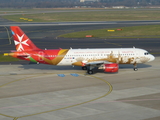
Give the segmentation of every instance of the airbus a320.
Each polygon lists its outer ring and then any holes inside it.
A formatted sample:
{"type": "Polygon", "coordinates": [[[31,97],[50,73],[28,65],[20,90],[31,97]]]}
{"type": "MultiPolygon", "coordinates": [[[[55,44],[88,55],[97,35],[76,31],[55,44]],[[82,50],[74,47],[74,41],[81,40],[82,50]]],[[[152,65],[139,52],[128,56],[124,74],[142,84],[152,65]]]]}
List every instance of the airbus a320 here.
{"type": "Polygon", "coordinates": [[[153,55],[149,54],[147,50],[136,48],[112,48],[82,49],[71,49],[73,48],[67,49],[56,49],[44,50],[37,47],[35,45],[20,28],[21,27],[15,26],[11,26],[10,28],[13,35],[14,41],[16,47],[16,51],[9,53],[4,53],[5,56],[10,56],[24,60],[43,64],[56,65],[64,65],[81,66],[83,70],[87,70],[88,75],[89,74],[93,74],[95,71],[95,69],[103,69],[104,71],[105,72],[114,73],[118,72],[119,68],[119,64],[133,64],[134,68],[133,66],[134,71],[138,71],[137,64],[142,63],[146,63],[154,60],[155,58],[153,55]]]}

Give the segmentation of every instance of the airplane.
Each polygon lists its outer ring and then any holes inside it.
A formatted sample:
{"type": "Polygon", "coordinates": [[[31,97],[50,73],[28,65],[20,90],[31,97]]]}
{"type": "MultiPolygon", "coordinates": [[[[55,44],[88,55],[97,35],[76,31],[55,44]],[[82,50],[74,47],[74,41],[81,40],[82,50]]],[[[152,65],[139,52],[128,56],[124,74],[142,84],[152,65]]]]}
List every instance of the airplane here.
{"type": "Polygon", "coordinates": [[[4,56],[10,56],[24,60],[43,64],[56,65],[64,65],[81,66],[83,70],[87,70],[88,75],[89,74],[93,74],[98,69],[103,69],[105,73],[106,72],[113,73],[117,73],[119,69],[119,64],[133,64],[134,68],[133,66],[134,71],[138,71],[137,64],[149,62],[154,60],[155,58],[153,55],[149,54],[146,50],[138,48],[132,47],[134,48],[111,48],[81,49],[71,49],[73,48],[67,49],[54,49],[44,50],[37,47],[36,46],[27,36],[21,29],[20,27],[16,26],[10,26],[11,31],[13,36],[15,45],[16,47],[16,51],[11,51],[11,53],[4,53],[4,56]]]}

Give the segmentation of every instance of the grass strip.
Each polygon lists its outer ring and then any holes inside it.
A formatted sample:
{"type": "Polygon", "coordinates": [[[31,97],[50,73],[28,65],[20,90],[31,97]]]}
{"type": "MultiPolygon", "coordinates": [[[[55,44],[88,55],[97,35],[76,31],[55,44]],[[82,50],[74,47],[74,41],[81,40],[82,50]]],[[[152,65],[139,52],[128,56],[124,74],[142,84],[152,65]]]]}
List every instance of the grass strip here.
{"type": "Polygon", "coordinates": [[[0,54],[0,62],[7,62],[20,61],[20,59],[11,57],[12,56],[5,56],[2,54],[0,54]]]}
{"type": "Polygon", "coordinates": [[[93,37],[102,38],[160,38],[160,25],[145,25],[141,26],[126,27],[116,28],[110,28],[94,30],[85,31],[69,33],[70,34],[64,34],[57,37],[72,38],[85,38],[87,34],[88,35],[92,35],[93,37]],[[118,29],[123,29],[121,30],[117,30],[118,29]],[[115,31],[112,31],[112,30],[116,30],[115,31]],[[109,31],[107,30],[111,30],[111,31],[109,31]]]}
{"type": "Polygon", "coordinates": [[[21,22],[27,22],[29,21],[25,20],[19,18],[24,18],[33,19],[33,22],[58,22],[75,21],[120,21],[137,20],[159,20],[160,18],[160,11],[158,10],[135,10],[131,9],[127,10],[111,10],[111,11],[103,9],[105,10],[103,11],[88,11],[82,12],[84,11],[74,12],[74,10],[71,12],[65,12],[65,11],[57,13],[56,12],[52,13],[45,13],[45,10],[43,13],[31,14],[27,14],[23,13],[19,15],[8,15],[2,17],[4,18],[12,21],[21,22]]]}

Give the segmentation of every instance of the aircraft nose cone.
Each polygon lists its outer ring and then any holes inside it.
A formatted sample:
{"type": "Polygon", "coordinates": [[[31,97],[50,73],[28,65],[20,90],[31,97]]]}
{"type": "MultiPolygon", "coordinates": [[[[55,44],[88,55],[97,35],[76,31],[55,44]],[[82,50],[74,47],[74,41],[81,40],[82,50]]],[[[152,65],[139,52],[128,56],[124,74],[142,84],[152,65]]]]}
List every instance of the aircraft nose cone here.
{"type": "Polygon", "coordinates": [[[149,62],[153,61],[155,58],[153,55],[150,55],[150,59],[149,62]]]}

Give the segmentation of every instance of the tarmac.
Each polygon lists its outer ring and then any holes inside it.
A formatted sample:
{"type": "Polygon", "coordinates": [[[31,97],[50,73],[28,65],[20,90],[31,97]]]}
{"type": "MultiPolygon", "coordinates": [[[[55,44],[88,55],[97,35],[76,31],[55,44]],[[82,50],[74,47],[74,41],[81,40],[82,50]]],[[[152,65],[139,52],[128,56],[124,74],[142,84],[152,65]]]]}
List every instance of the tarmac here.
{"type": "Polygon", "coordinates": [[[160,73],[159,75],[160,68],[160,57],[156,57],[156,59],[152,62],[138,65],[139,71],[133,71],[133,65],[120,65],[119,72],[114,74],[106,73],[100,71],[93,75],[89,75],[79,67],[65,66],[55,66],[38,64],[8,64],[0,65],[0,120],[99,120],[160,120],[160,73]]]}
{"type": "MultiPolygon", "coordinates": [[[[5,26],[11,26],[16,25],[21,27],[37,46],[43,49],[47,47],[47,49],[60,48],[67,49],[71,47],[76,48],[113,48],[117,47],[119,48],[123,47],[123,48],[135,46],[136,47],[145,49],[157,57],[153,62],[138,65],[139,71],[133,71],[133,65],[120,65],[119,73],[112,74],[99,71],[95,74],[89,75],[79,67],[65,66],[55,66],[38,64],[28,64],[28,62],[21,61],[8,63],[0,63],[0,120],[160,120],[160,73],[159,75],[160,67],[160,54],[159,49],[160,43],[158,38],[150,38],[145,39],[141,38],[129,39],[100,39],[96,38],[86,39],[69,39],[57,38],[58,35],[73,32],[96,29],[111,28],[119,28],[128,26],[132,26],[156,24],[160,25],[160,21],[110,21],[112,22],[104,21],[100,22],[96,21],[90,22],[73,22],[29,23],[20,23],[9,21],[0,17],[0,42],[1,40],[0,49],[0,53],[9,52],[12,50],[16,50],[12,40],[10,40],[7,32],[9,27],[2,27],[5,26]]],[[[20,13],[9,13],[12,14],[22,14],[20,13]]],[[[41,11],[38,13],[42,13],[45,11],[41,11]]],[[[64,12],[62,11],[54,11],[57,12],[64,12]]],[[[52,11],[48,11],[49,14],[52,11]]],[[[30,12],[26,13],[30,15],[30,12]]]]}
{"type": "MultiPolygon", "coordinates": [[[[123,48],[135,46],[137,48],[142,48],[148,51],[157,57],[153,62],[138,65],[139,71],[133,71],[133,65],[120,65],[119,73],[112,74],[99,71],[95,74],[89,75],[79,67],[65,66],[55,66],[38,64],[28,64],[28,62],[21,61],[8,63],[0,63],[0,120],[75,120],[160,120],[160,73],[159,75],[160,67],[159,46],[160,44],[159,39],[155,38],[115,39],[100,39],[94,38],[88,39],[71,39],[57,38],[58,35],[66,33],[95,29],[119,27],[140,25],[159,24],[160,21],[136,21],[102,22],[95,22],[88,24],[88,22],[54,23],[32,23],[34,24],[7,22],[0,17],[1,26],[19,25],[33,41],[37,46],[43,49],[47,47],[47,49],[59,48],[60,47],[64,49],[72,47],[77,48],[113,48],[117,47],[119,48],[123,47],[123,48]]],[[[0,49],[0,53],[8,52],[15,49],[12,41],[8,40],[7,28],[0,27],[1,42],[0,49]]]]}

